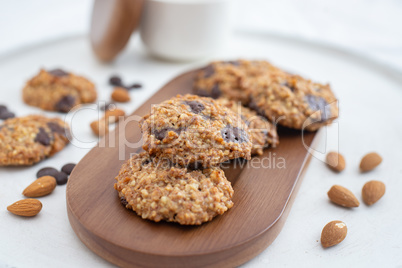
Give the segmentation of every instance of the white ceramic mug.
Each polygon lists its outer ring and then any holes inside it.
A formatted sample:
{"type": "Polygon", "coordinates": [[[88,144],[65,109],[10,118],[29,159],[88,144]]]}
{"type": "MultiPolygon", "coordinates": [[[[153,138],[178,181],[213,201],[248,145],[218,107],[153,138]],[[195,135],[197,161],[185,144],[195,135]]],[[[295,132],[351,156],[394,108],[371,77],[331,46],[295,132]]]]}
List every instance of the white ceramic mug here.
{"type": "Polygon", "coordinates": [[[199,59],[215,53],[224,47],[231,32],[231,27],[230,19],[232,11],[231,4],[232,0],[146,0],[140,26],[140,34],[143,42],[150,53],[161,58],[178,61],[185,61],[199,59]]]}

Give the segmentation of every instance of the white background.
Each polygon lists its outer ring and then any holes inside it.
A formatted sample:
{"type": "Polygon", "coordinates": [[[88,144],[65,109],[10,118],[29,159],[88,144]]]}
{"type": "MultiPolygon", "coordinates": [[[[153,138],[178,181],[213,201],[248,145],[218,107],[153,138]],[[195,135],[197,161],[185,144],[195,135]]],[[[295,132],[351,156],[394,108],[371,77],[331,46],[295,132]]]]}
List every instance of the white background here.
{"type": "MultiPolygon", "coordinates": [[[[329,204],[326,199],[327,188],[336,183],[345,184],[350,180],[360,179],[362,183],[353,183],[355,193],[359,193],[357,186],[370,179],[377,179],[392,182],[402,178],[400,148],[392,148],[392,141],[381,142],[383,132],[374,125],[364,124],[368,135],[372,135],[376,142],[360,145],[352,143],[353,129],[354,125],[347,125],[349,137],[342,136],[341,151],[346,152],[348,170],[340,176],[330,172],[318,161],[313,161],[305,178],[287,222],[277,240],[263,253],[246,265],[250,267],[265,267],[269,265],[276,267],[307,267],[322,264],[328,260],[328,266],[349,265],[365,267],[369,266],[378,267],[384,265],[394,267],[402,267],[402,256],[394,253],[401,250],[400,238],[401,228],[393,228],[402,224],[399,215],[391,216],[387,212],[398,213],[398,206],[402,201],[390,186],[384,199],[374,207],[368,208],[364,206],[355,211],[342,209],[329,204]],[[339,246],[326,250],[322,250],[318,241],[321,229],[316,227],[335,219],[342,219],[349,225],[349,237],[339,246]],[[385,160],[379,170],[361,177],[356,170],[361,155],[370,150],[377,150],[383,153],[385,160]],[[387,150],[379,145],[388,145],[387,150]],[[379,249],[383,252],[370,252],[379,249]],[[316,205],[317,201],[325,205],[316,205]],[[359,149],[353,150],[353,146],[359,149]]],[[[376,60],[391,67],[402,71],[402,2],[397,0],[367,1],[358,0],[322,1],[306,1],[289,0],[275,1],[259,0],[247,1],[237,1],[238,6],[235,24],[237,29],[265,31],[274,34],[297,37],[309,40],[332,44],[376,60]]],[[[0,1],[0,54],[8,53],[30,45],[65,36],[87,33],[92,1],[75,0],[65,1],[38,0],[33,1],[0,1]]],[[[39,246],[28,249],[8,251],[6,255],[0,252],[0,266],[26,266],[27,262],[19,253],[29,251],[33,266],[51,267],[55,261],[52,255],[45,255],[40,245],[52,243],[52,247],[66,252],[65,262],[57,261],[58,265],[64,262],[67,267],[76,264],[80,266],[105,266],[109,265],[81,245],[76,243],[76,239],[62,240],[63,236],[48,234],[45,226],[40,230],[24,232],[24,235],[37,238],[39,246]],[[35,252],[41,252],[40,257],[35,259],[35,252]],[[74,256],[81,256],[81,260],[74,260],[74,256]]],[[[0,237],[0,241],[8,241],[11,237],[23,248],[25,238],[16,232],[8,234],[7,239],[0,237]]],[[[373,106],[381,99],[381,88],[370,87],[373,106]]],[[[64,209],[64,199],[60,198],[57,202],[48,206],[55,208],[59,206],[64,209]]],[[[388,123],[398,125],[402,123],[401,117],[395,117],[398,119],[388,123]]],[[[395,113],[402,114],[400,105],[394,107],[395,113]]],[[[59,155],[55,160],[59,165],[64,162],[59,155]]],[[[9,215],[4,211],[0,216],[0,221],[9,215]]],[[[0,195],[1,206],[8,204],[9,200],[2,200],[0,195]]],[[[58,188],[56,194],[61,196],[64,188],[58,188]]],[[[57,224],[58,220],[47,222],[51,226],[57,224]]],[[[21,188],[26,182],[15,182],[21,188]]],[[[20,221],[21,229],[27,221],[20,221]]],[[[0,176],[0,180],[13,179],[0,176]]],[[[17,173],[12,169],[10,177],[17,173]]],[[[138,96],[139,101],[147,96],[138,96]]],[[[7,77],[0,76],[3,82],[7,77]]],[[[28,177],[30,172],[24,171],[28,177]]]]}

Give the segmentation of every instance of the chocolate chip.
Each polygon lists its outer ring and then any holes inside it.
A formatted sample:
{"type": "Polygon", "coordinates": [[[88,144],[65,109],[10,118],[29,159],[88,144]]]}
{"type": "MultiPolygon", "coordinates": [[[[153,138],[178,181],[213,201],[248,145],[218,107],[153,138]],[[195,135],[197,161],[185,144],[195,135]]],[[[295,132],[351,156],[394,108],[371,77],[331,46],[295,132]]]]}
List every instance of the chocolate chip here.
{"type": "Polygon", "coordinates": [[[66,113],[70,111],[75,105],[75,97],[68,95],[63,97],[59,100],[60,101],[56,103],[55,108],[57,111],[66,113]]]}
{"type": "Polygon", "coordinates": [[[120,86],[120,88],[123,84],[122,85],[122,80],[118,75],[114,75],[110,77],[109,80],[109,84],[113,86],[120,86]]]}
{"type": "Polygon", "coordinates": [[[60,134],[65,135],[65,128],[56,123],[52,122],[48,122],[47,125],[51,130],[52,132],[60,134]]]}
{"type": "Polygon", "coordinates": [[[184,103],[190,107],[191,111],[192,112],[196,114],[198,114],[205,109],[205,106],[201,103],[197,101],[185,101],[184,103]]]}
{"type": "Polygon", "coordinates": [[[142,88],[142,84],[138,83],[136,83],[132,84],[132,85],[127,88],[129,89],[137,89],[142,88]]]}
{"type": "Polygon", "coordinates": [[[36,177],[39,178],[45,176],[49,176],[56,177],[56,175],[60,172],[54,168],[50,167],[46,167],[41,169],[37,172],[36,177]]]}
{"type": "Polygon", "coordinates": [[[15,114],[11,112],[7,111],[6,111],[2,113],[0,113],[0,118],[1,120],[5,120],[10,118],[14,118],[15,116],[15,114]]]}
{"type": "Polygon", "coordinates": [[[223,138],[226,142],[231,142],[240,143],[248,141],[248,136],[246,132],[242,129],[236,127],[230,126],[226,126],[223,130],[222,128],[221,134],[223,138]]]}
{"type": "Polygon", "coordinates": [[[35,142],[39,142],[41,144],[45,146],[50,145],[51,138],[49,136],[46,132],[44,128],[40,127],[38,132],[34,140],[35,142]]]}
{"type": "Polygon", "coordinates": [[[4,105],[0,105],[0,114],[1,114],[8,111],[8,108],[4,105]]]}
{"type": "Polygon", "coordinates": [[[14,118],[15,116],[15,114],[9,111],[7,107],[8,106],[2,105],[0,105],[0,120],[5,120],[10,118],[14,118]]]}
{"type": "Polygon", "coordinates": [[[63,185],[67,183],[68,179],[68,175],[66,173],[62,172],[58,172],[55,176],[56,181],[57,185],[63,185]]]}
{"type": "Polygon", "coordinates": [[[72,138],[71,133],[69,130],[58,124],[53,122],[48,122],[47,125],[51,130],[53,133],[57,133],[65,137],[70,140],[72,138]]]}
{"type": "Polygon", "coordinates": [[[211,76],[215,73],[214,67],[211,65],[206,66],[203,70],[204,72],[204,78],[207,78],[211,76]]]}
{"type": "Polygon", "coordinates": [[[331,115],[330,107],[325,99],[319,96],[310,95],[306,95],[305,98],[305,99],[309,106],[312,110],[316,111],[320,110],[321,112],[321,122],[329,119],[331,115]]]}
{"type": "Polygon", "coordinates": [[[61,171],[67,174],[68,175],[70,175],[74,168],[75,168],[76,164],[72,163],[68,163],[70,164],[65,164],[61,169],[61,171]]]}
{"type": "Polygon", "coordinates": [[[128,204],[127,199],[126,201],[125,197],[120,197],[120,201],[123,206],[127,206],[128,204]]]}
{"type": "Polygon", "coordinates": [[[197,161],[190,163],[187,165],[187,169],[192,170],[202,170],[204,167],[202,163],[203,162],[197,161]]]}
{"type": "Polygon", "coordinates": [[[64,70],[57,68],[58,69],[54,69],[47,72],[51,74],[54,76],[62,77],[65,76],[69,75],[69,73],[64,71],[64,70]]]}
{"type": "Polygon", "coordinates": [[[215,84],[212,89],[211,92],[211,97],[215,99],[219,98],[221,96],[221,92],[218,84],[215,84]]]}
{"type": "Polygon", "coordinates": [[[152,134],[159,140],[163,140],[168,132],[170,131],[174,131],[175,132],[179,135],[180,135],[181,129],[171,128],[163,128],[165,129],[157,130],[156,129],[152,131],[152,134]]]}
{"type": "Polygon", "coordinates": [[[36,177],[39,178],[45,176],[51,176],[55,178],[58,185],[62,185],[66,183],[67,183],[68,177],[68,175],[67,174],[63,172],[59,172],[57,169],[50,167],[46,167],[41,169],[37,172],[36,177]]]}

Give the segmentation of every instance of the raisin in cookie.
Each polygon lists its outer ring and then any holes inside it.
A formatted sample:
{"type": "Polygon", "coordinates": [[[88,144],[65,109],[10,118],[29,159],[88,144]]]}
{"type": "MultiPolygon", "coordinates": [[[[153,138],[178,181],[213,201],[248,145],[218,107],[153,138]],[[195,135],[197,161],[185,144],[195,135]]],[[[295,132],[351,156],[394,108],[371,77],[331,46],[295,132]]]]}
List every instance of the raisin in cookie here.
{"type": "Polygon", "coordinates": [[[19,117],[7,120],[2,124],[0,126],[0,166],[32,165],[62,150],[69,142],[70,131],[68,125],[58,118],[48,118],[38,115],[29,115],[31,116],[19,117]]]}
{"type": "Polygon", "coordinates": [[[232,207],[233,203],[231,199],[233,195],[233,190],[230,183],[226,178],[223,171],[217,167],[200,170],[194,170],[172,165],[168,159],[151,158],[148,153],[144,152],[133,156],[122,166],[118,175],[114,187],[119,193],[120,200],[127,209],[131,209],[144,219],[148,219],[157,222],[162,220],[170,222],[176,222],[183,225],[199,225],[210,220],[214,217],[222,214],[232,207]]]}
{"type": "Polygon", "coordinates": [[[232,101],[225,98],[219,98],[217,101],[219,104],[227,107],[237,114],[240,114],[241,117],[245,122],[249,128],[251,135],[251,140],[253,144],[251,155],[263,155],[263,149],[269,146],[275,147],[279,144],[279,140],[276,128],[276,126],[274,125],[265,118],[259,115],[254,111],[248,108],[243,106],[240,102],[232,101]]]}
{"type": "Polygon", "coordinates": [[[55,111],[66,113],[75,106],[84,103],[91,103],[95,101],[97,97],[97,95],[94,84],[83,77],[68,73],[60,69],[56,69],[51,71],[41,70],[40,73],[27,82],[23,90],[23,99],[26,104],[38,107],[44,110],[55,111]]]}
{"type": "Polygon", "coordinates": [[[245,105],[249,104],[250,89],[256,81],[258,77],[276,74],[278,75],[285,74],[285,72],[265,61],[258,61],[239,60],[235,61],[219,61],[213,62],[198,72],[195,80],[193,89],[195,94],[202,96],[206,96],[214,98],[223,97],[236,101],[240,101],[245,105]]]}
{"type": "Polygon", "coordinates": [[[144,142],[143,149],[151,155],[155,155],[161,157],[168,157],[175,163],[182,165],[201,165],[205,167],[212,166],[231,159],[240,158],[250,159],[250,154],[252,145],[248,128],[241,118],[228,108],[218,104],[212,98],[205,98],[193,95],[178,96],[166,101],[152,107],[151,113],[143,118],[140,122],[144,142]]]}
{"type": "Polygon", "coordinates": [[[251,90],[251,94],[249,107],[255,110],[270,120],[286,127],[298,129],[305,129],[310,131],[314,131],[325,125],[329,124],[338,117],[338,113],[337,100],[332,91],[329,85],[325,85],[313,82],[296,75],[279,75],[262,78],[258,80],[258,85],[251,90]]]}

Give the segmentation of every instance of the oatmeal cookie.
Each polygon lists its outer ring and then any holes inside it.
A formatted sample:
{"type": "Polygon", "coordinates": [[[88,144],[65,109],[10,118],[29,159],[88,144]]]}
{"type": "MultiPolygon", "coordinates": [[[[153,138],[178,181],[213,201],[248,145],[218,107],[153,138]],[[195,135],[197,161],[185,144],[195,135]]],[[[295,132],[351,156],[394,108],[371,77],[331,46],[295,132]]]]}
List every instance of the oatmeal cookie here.
{"type": "Polygon", "coordinates": [[[210,220],[214,217],[222,214],[232,207],[233,203],[231,199],[233,195],[233,190],[230,183],[226,178],[223,171],[217,167],[200,170],[193,170],[182,167],[172,165],[168,159],[151,158],[148,153],[144,152],[135,155],[122,166],[115,183],[114,188],[119,192],[119,196],[122,203],[127,209],[131,209],[144,219],[148,219],[157,222],[162,220],[170,222],[176,222],[183,225],[199,225],[210,220]]]}
{"type": "Polygon", "coordinates": [[[264,77],[258,79],[258,84],[251,91],[249,107],[253,109],[270,120],[286,127],[298,129],[305,129],[310,131],[314,131],[325,125],[329,124],[338,117],[338,113],[337,100],[328,84],[324,85],[303,78],[297,75],[280,75],[276,76],[264,77]]]}
{"type": "Polygon", "coordinates": [[[143,118],[140,122],[144,142],[143,149],[153,156],[168,157],[175,163],[182,165],[201,165],[205,167],[212,166],[231,159],[240,158],[250,159],[250,154],[252,146],[249,129],[242,119],[229,109],[216,103],[213,99],[191,95],[179,96],[166,101],[152,107],[151,113],[143,118]]]}
{"type": "Polygon", "coordinates": [[[259,115],[254,111],[248,108],[243,106],[240,102],[232,101],[225,98],[219,98],[216,102],[227,107],[237,114],[240,114],[241,117],[245,122],[249,128],[251,135],[251,140],[253,144],[251,155],[263,155],[263,149],[269,146],[275,147],[279,144],[279,140],[276,128],[276,126],[270,122],[265,118],[259,115]]]}
{"type": "Polygon", "coordinates": [[[83,77],[68,73],[60,69],[56,69],[50,71],[40,70],[39,74],[28,81],[23,89],[23,94],[22,94],[24,102],[29,105],[38,107],[44,110],[55,111],[66,113],[75,106],[84,103],[91,103],[95,101],[97,97],[97,95],[94,84],[83,77]]]}
{"type": "Polygon", "coordinates": [[[32,165],[44,159],[53,155],[63,149],[69,142],[70,131],[68,125],[58,118],[48,118],[38,115],[29,115],[31,116],[20,117],[9,119],[0,125],[0,166],[32,165]]]}
{"type": "Polygon", "coordinates": [[[239,60],[235,61],[220,61],[212,62],[198,73],[193,86],[194,93],[201,96],[206,96],[214,98],[223,97],[230,99],[230,100],[241,101],[243,105],[247,105],[249,102],[250,90],[258,77],[276,74],[277,75],[285,75],[285,72],[266,61],[258,61],[239,60]]]}

